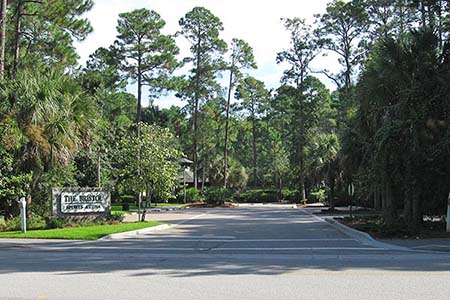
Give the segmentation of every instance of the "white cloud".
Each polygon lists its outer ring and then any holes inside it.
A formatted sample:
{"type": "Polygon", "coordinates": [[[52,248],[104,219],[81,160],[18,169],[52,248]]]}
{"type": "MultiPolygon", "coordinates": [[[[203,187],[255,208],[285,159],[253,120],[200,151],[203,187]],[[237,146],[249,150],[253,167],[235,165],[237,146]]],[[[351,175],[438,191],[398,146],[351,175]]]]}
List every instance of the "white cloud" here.
{"type": "MultiPolygon", "coordinates": [[[[290,0],[264,1],[242,0],[107,0],[96,0],[94,8],[86,16],[91,22],[95,31],[84,41],[76,45],[80,56],[80,63],[84,64],[90,54],[94,52],[97,48],[102,46],[107,47],[113,43],[116,35],[115,29],[119,13],[139,8],[145,8],[152,9],[158,12],[166,22],[165,33],[174,33],[179,29],[178,20],[195,6],[203,6],[221,19],[225,29],[221,37],[229,43],[233,37],[245,39],[254,49],[255,58],[260,69],[251,74],[266,82],[267,87],[276,87],[282,74],[283,68],[275,63],[276,54],[289,46],[289,36],[282,26],[280,19],[288,17],[300,17],[312,22],[314,14],[324,12],[328,0],[316,0],[312,1],[300,0],[294,1],[290,0]]],[[[176,103],[170,96],[154,102],[163,107],[176,103]]],[[[186,44],[179,41],[179,46],[183,45],[181,53],[185,56],[189,51],[186,44]]],[[[319,66],[328,62],[318,62],[319,66]]]]}

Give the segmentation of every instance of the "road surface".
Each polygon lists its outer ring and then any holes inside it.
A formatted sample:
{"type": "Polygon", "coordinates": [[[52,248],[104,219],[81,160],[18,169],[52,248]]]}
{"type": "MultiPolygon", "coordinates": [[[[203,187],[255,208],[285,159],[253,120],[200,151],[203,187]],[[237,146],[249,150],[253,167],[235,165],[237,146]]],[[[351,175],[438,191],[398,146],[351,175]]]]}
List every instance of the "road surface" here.
{"type": "Polygon", "coordinates": [[[193,299],[197,300],[232,299],[272,299],[276,300],[291,299],[384,299],[448,299],[450,295],[450,254],[419,251],[403,251],[366,244],[342,233],[327,223],[301,210],[288,205],[251,205],[238,208],[222,209],[193,209],[155,215],[156,219],[167,221],[177,225],[169,230],[147,234],[137,237],[117,240],[88,242],[84,241],[14,241],[0,240],[0,300],[45,299],[65,300],[130,299],[193,299]]]}

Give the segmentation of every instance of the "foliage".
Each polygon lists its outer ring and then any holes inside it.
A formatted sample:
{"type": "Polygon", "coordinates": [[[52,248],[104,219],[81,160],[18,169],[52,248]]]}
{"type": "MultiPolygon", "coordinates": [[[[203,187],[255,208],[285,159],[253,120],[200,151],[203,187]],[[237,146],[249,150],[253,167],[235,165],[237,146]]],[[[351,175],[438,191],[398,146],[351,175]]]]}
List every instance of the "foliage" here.
{"type": "Polygon", "coordinates": [[[229,189],[222,187],[212,187],[205,189],[204,193],[206,200],[208,204],[215,204],[220,205],[226,203],[224,202],[229,202],[233,200],[233,192],[229,189]]]}
{"type": "Polygon", "coordinates": [[[84,151],[80,151],[74,158],[74,162],[77,171],[75,176],[77,181],[77,185],[81,187],[89,187],[96,186],[98,181],[97,168],[97,162],[94,156],[84,151]]]}
{"type": "MultiPolygon", "coordinates": [[[[0,220],[0,231],[16,231],[21,229],[21,219],[20,215],[15,217],[7,220],[3,222],[3,225],[0,220]]],[[[46,222],[44,218],[38,215],[34,214],[33,214],[29,217],[27,217],[27,229],[33,230],[38,229],[42,229],[46,227],[46,222]]]]}
{"type": "MultiPolygon", "coordinates": [[[[194,188],[186,188],[186,201],[189,202],[195,202],[202,201],[204,200],[204,196],[202,196],[199,190],[194,188]]],[[[176,196],[176,200],[178,203],[182,203],[184,200],[184,190],[182,189],[180,189],[177,194],[176,196]]]]}
{"type": "Polygon", "coordinates": [[[310,196],[309,201],[313,203],[318,202],[325,203],[326,199],[326,193],[327,193],[325,189],[321,188],[318,189],[310,193],[310,196]]]}
{"type": "Polygon", "coordinates": [[[169,89],[169,75],[180,65],[175,57],[179,51],[172,36],[162,34],[161,31],[165,26],[165,22],[157,12],[143,8],[129,12],[120,14],[117,26],[118,37],[115,46],[120,56],[119,66],[125,72],[127,77],[138,83],[138,92],[137,122],[141,122],[141,90],[143,83],[148,86],[151,97],[157,96],[164,90],[169,89]]]}
{"type": "Polygon", "coordinates": [[[100,185],[110,188],[116,201],[134,202],[137,197],[129,194],[146,191],[153,197],[167,201],[178,184],[180,148],[192,159],[196,190],[188,189],[188,199],[194,201],[208,194],[211,201],[228,199],[229,190],[234,191],[239,201],[318,200],[327,202],[331,206],[357,201],[358,205],[369,205],[383,211],[384,226],[395,228],[395,220],[402,217],[412,233],[420,227],[424,214],[440,215],[445,213],[449,176],[449,151],[450,13],[448,1],[332,0],[313,25],[300,18],[283,18],[282,23],[290,38],[290,45],[278,53],[276,61],[286,67],[279,87],[269,91],[260,78],[248,77],[245,72],[256,67],[252,48],[243,40],[232,38],[229,51],[221,36],[224,26],[220,19],[204,7],[195,7],[180,18],[177,36],[181,36],[189,43],[191,52],[178,76],[172,74],[181,64],[176,58],[178,47],[173,35],[165,34],[165,22],[157,12],[145,8],[119,14],[117,40],[112,46],[97,49],[90,57],[84,68],[76,68],[77,55],[73,42],[83,40],[92,29],[83,15],[94,5],[92,0],[54,0],[24,1],[7,1],[6,36],[0,38],[5,43],[5,59],[0,57],[0,208],[7,220],[17,214],[16,198],[27,195],[31,215],[49,216],[50,211],[49,188],[53,186],[97,186],[97,162],[101,167],[100,185]],[[168,90],[176,90],[176,96],[187,102],[185,107],[158,108],[151,101],[168,90]],[[335,74],[326,69],[316,69],[315,61],[327,55],[342,67],[335,74]],[[150,106],[142,108],[143,88],[149,88],[150,106]],[[325,77],[335,83],[336,89],[330,92],[321,81],[325,77]],[[355,199],[348,197],[346,189],[351,182],[356,186],[355,199]],[[136,96],[125,91],[129,83],[138,85],[136,96]],[[230,76],[227,87],[218,79],[225,74],[230,76]],[[259,190],[246,190],[250,173],[250,184],[259,190]],[[204,190],[207,181],[213,187],[208,191],[204,190]],[[135,124],[135,120],[157,125],[135,124]]]}
{"type": "Polygon", "coordinates": [[[28,190],[31,179],[31,173],[19,173],[20,171],[14,169],[14,160],[13,156],[0,146],[0,208],[4,208],[8,206],[12,206],[15,201],[21,197],[26,196],[26,191],[28,190]]]}
{"type": "Polygon", "coordinates": [[[49,229],[60,228],[64,228],[68,223],[64,218],[58,217],[51,217],[50,219],[49,217],[46,223],[46,227],[49,229]]]}
{"type": "Polygon", "coordinates": [[[219,18],[203,7],[195,7],[179,20],[180,30],[177,34],[183,36],[191,45],[190,49],[192,56],[184,59],[185,62],[193,64],[189,77],[182,87],[179,95],[188,101],[188,108],[192,118],[192,151],[194,182],[194,187],[198,188],[198,170],[200,166],[198,157],[200,145],[199,144],[200,137],[199,128],[199,111],[201,103],[212,97],[213,94],[220,89],[215,81],[217,73],[225,67],[222,57],[222,54],[226,51],[227,45],[219,36],[220,32],[224,29],[222,23],[219,18]]]}
{"type": "Polygon", "coordinates": [[[178,160],[181,154],[176,147],[176,142],[173,135],[167,130],[154,125],[148,125],[141,123],[141,135],[139,139],[134,132],[123,138],[118,146],[116,155],[117,163],[115,172],[119,179],[120,186],[128,190],[132,190],[137,193],[147,191],[152,195],[164,198],[170,196],[177,183],[179,169],[178,160]]]}
{"type": "Polygon", "coordinates": [[[275,190],[249,190],[239,194],[236,198],[236,201],[246,203],[255,203],[259,202],[266,203],[276,202],[280,200],[280,196],[279,191],[275,190]]]}

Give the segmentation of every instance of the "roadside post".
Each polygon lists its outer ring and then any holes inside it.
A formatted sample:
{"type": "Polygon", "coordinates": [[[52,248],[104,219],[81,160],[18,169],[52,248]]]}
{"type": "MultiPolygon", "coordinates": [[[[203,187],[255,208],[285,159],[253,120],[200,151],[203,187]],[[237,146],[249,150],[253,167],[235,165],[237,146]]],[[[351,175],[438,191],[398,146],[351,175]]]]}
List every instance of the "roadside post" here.
{"type": "Polygon", "coordinates": [[[19,205],[20,209],[21,219],[21,231],[24,233],[26,233],[26,202],[25,197],[21,197],[20,200],[17,201],[19,205]]]}
{"type": "Polygon", "coordinates": [[[352,210],[353,202],[353,198],[355,190],[353,183],[350,183],[348,186],[348,194],[350,198],[351,203],[350,204],[349,212],[350,214],[350,218],[353,218],[352,210]]]}
{"type": "Polygon", "coordinates": [[[449,192],[448,198],[447,213],[447,224],[446,231],[449,232],[450,232],[450,194],[449,192]]]}

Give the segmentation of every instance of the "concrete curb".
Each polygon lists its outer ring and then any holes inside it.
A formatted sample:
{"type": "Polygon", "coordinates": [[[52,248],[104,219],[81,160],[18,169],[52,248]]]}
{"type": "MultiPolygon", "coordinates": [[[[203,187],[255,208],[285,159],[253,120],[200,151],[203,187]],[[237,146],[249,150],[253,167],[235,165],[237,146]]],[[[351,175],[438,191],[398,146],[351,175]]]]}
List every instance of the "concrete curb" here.
{"type": "Polygon", "coordinates": [[[390,244],[385,243],[375,240],[372,236],[367,233],[360,231],[354,229],[347,226],[332,218],[323,218],[316,215],[305,210],[300,208],[300,210],[309,215],[323,222],[325,222],[332,226],[336,229],[345,234],[357,240],[366,245],[372,246],[378,248],[393,250],[413,252],[417,252],[419,251],[408,248],[390,244]]]}
{"type": "Polygon", "coordinates": [[[105,236],[97,240],[110,240],[121,239],[125,238],[136,237],[136,236],[149,233],[154,232],[162,231],[173,227],[173,225],[169,224],[164,224],[156,226],[136,230],[112,234],[105,236]]]}
{"type": "Polygon", "coordinates": [[[322,219],[340,231],[349,236],[360,241],[361,242],[368,245],[379,248],[383,248],[392,250],[409,251],[415,251],[411,249],[404,247],[399,246],[385,243],[375,240],[371,235],[365,232],[359,231],[355,229],[349,227],[332,218],[325,218],[327,219],[322,219]]]}

